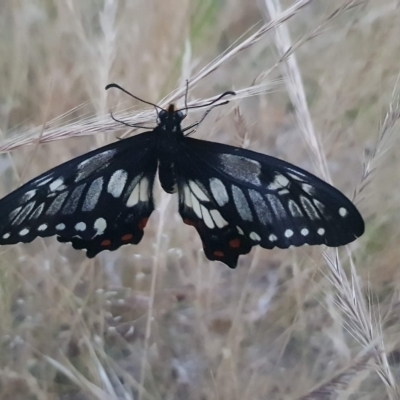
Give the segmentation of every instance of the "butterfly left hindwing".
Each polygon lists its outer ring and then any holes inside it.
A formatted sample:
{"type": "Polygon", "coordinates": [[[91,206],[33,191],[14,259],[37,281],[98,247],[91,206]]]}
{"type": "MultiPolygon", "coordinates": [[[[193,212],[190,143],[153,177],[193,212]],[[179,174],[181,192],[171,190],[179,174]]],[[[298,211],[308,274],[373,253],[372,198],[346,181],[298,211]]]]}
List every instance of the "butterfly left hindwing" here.
{"type": "Polygon", "coordinates": [[[352,242],[364,232],[364,223],[357,209],[344,195],[330,185],[309,173],[284,161],[255,152],[226,145],[185,137],[178,163],[179,185],[179,211],[185,223],[195,226],[203,242],[205,254],[210,260],[220,260],[232,268],[236,266],[239,254],[247,254],[255,244],[267,248],[322,244],[335,247],[352,242]]]}

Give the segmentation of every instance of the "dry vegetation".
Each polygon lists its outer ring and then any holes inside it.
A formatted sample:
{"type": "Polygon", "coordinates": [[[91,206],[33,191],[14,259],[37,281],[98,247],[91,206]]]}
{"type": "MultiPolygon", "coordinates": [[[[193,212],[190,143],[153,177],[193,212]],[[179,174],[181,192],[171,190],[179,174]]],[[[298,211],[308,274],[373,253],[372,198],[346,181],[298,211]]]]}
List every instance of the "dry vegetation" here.
{"type": "Polygon", "coordinates": [[[155,122],[154,112],[119,92],[103,90],[106,84],[115,81],[141,97],[160,104],[182,100],[185,79],[191,78],[190,101],[197,102],[230,89],[241,93],[227,106],[215,110],[202,125],[195,136],[258,150],[284,159],[322,176],[355,200],[366,221],[367,231],[361,239],[337,252],[319,247],[269,251],[257,248],[242,258],[236,271],[205,259],[196,231],[182,223],[177,213],[177,198],[157,191],[159,207],[152,217],[142,243],[91,259],[52,238],[0,249],[0,400],[46,400],[127,399],[156,400],[395,399],[399,398],[400,358],[400,257],[399,139],[400,6],[396,0],[347,1],[311,0],[295,2],[274,0],[144,0],[132,1],[102,0],[2,0],[0,4],[0,149],[1,196],[42,171],[129,133],[108,116],[111,108],[125,121],[155,122]]]}

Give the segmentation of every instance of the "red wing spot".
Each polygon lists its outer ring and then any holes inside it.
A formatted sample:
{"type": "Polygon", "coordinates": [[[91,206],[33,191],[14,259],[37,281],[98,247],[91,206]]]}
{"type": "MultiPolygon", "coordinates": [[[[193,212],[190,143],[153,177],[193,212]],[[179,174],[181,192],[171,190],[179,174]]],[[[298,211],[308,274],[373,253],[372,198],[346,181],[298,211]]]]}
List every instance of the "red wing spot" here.
{"type": "Polygon", "coordinates": [[[121,241],[130,241],[133,237],[133,235],[131,234],[126,234],[121,237],[121,241]]]}
{"type": "Polygon", "coordinates": [[[219,257],[219,258],[224,257],[224,253],[221,251],[214,251],[213,254],[214,256],[219,257]]]}
{"type": "Polygon", "coordinates": [[[183,218],[183,222],[188,225],[192,226],[196,226],[196,223],[193,221],[189,219],[185,218],[184,220],[183,218]]]}
{"type": "Polygon", "coordinates": [[[139,229],[143,230],[144,228],[147,224],[149,218],[143,218],[143,219],[139,221],[139,229]]]}
{"type": "Polygon", "coordinates": [[[107,247],[111,245],[111,241],[107,239],[103,240],[100,244],[100,246],[107,247]]]}
{"type": "Polygon", "coordinates": [[[237,239],[233,239],[229,241],[229,246],[232,248],[239,248],[241,244],[241,243],[240,239],[236,238],[237,239]]]}

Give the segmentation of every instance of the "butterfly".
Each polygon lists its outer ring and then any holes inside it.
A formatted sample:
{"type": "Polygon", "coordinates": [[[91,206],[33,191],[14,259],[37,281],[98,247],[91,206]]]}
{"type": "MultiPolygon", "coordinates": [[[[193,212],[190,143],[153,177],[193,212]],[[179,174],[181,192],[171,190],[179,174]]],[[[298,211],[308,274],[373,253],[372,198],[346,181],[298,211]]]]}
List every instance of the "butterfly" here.
{"type": "MultiPolygon", "coordinates": [[[[157,126],[151,130],[107,145],[66,162],[38,176],[0,200],[0,245],[30,242],[37,237],[57,236],[59,242],[71,242],[74,249],[86,249],[87,257],[91,258],[105,250],[116,250],[123,245],[140,243],[147,221],[155,208],[153,188],[157,171],[162,188],[168,193],[178,193],[180,214],[184,223],[194,227],[200,236],[206,257],[210,260],[218,260],[235,269],[239,256],[250,252],[252,247],[258,245],[267,249],[307,245],[341,246],[351,242],[364,233],[364,221],[353,203],[334,187],[299,167],[273,157],[245,149],[189,137],[213,107],[208,110],[200,121],[185,128],[181,125],[189,107],[178,109],[172,104],[166,109],[157,106],[158,114],[157,126]]],[[[234,92],[226,92],[207,105],[211,105],[234,92]]],[[[116,87],[137,98],[116,84],[110,84],[106,88],[116,87]]]]}

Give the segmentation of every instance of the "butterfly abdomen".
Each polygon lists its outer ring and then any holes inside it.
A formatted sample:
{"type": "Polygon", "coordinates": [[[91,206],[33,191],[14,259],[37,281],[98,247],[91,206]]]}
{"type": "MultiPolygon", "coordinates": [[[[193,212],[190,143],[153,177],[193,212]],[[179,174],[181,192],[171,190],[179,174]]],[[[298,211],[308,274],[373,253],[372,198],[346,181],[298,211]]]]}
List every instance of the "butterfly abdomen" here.
{"type": "Polygon", "coordinates": [[[168,193],[176,193],[178,189],[177,180],[175,169],[175,163],[171,161],[165,160],[164,161],[160,160],[159,163],[159,177],[162,188],[168,193]]]}
{"type": "Polygon", "coordinates": [[[159,172],[159,177],[162,188],[168,193],[176,193],[178,189],[176,167],[175,161],[179,158],[179,151],[182,147],[182,141],[184,138],[180,125],[177,123],[165,129],[158,129],[157,146],[157,150],[159,162],[158,164],[159,172]]]}

